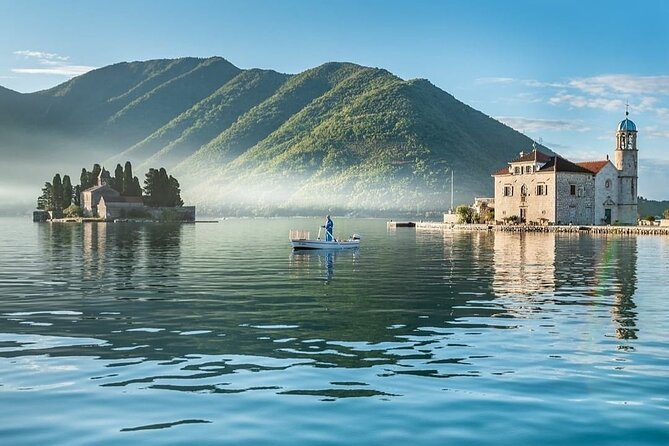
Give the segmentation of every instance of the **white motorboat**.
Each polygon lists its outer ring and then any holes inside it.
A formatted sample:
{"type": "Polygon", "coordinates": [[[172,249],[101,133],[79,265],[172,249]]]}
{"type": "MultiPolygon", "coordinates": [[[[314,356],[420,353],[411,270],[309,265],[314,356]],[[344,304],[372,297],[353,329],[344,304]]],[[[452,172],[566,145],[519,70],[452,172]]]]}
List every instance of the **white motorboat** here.
{"type": "Polygon", "coordinates": [[[291,245],[294,250],[309,250],[326,249],[330,250],[353,249],[360,247],[360,237],[358,234],[354,234],[346,240],[339,240],[335,238],[332,240],[328,241],[321,238],[321,227],[316,239],[311,239],[309,231],[300,231],[292,230],[289,237],[291,245]]]}

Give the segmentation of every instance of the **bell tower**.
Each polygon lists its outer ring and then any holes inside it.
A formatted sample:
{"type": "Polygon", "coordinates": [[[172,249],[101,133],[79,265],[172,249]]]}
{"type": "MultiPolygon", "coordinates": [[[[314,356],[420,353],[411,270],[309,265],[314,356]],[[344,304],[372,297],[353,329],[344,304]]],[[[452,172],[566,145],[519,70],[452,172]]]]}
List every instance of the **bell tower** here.
{"type": "Polygon", "coordinates": [[[626,106],[625,119],[619,123],[616,134],[615,166],[618,171],[618,219],[620,223],[637,225],[638,187],[638,165],[637,132],[636,125],[628,117],[629,113],[626,106]]]}

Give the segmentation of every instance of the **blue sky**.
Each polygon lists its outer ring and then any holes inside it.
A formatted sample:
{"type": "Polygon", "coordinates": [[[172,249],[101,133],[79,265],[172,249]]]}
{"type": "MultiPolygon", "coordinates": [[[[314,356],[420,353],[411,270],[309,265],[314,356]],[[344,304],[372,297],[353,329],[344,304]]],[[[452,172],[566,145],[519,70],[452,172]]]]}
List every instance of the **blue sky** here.
{"type": "Polygon", "coordinates": [[[427,1],[359,0],[323,1],[262,1],[74,0],[68,1],[0,0],[0,85],[25,93],[51,87],[87,70],[122,61],[189,56],[222,56],[241,68],[268,68],[293,74],[329,61],[345,61],[385,68],[403,78],[425,78],[462,101],[506,123],[573,160],[600,159],[613,152],[616,123],[624,117],[624,103],[630,103],[630,116],[638,125],[641,172],[640,195],[667,199],[668,182],[659,178],[669,171],[669,2],[663,0],[609,1],[587,0],[427,1]]]}

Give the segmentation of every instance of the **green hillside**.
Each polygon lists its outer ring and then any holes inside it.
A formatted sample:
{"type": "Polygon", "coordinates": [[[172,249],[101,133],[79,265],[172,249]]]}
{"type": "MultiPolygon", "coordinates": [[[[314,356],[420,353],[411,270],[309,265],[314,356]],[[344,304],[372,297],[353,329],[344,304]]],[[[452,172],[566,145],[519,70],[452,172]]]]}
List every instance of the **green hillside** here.
{"type": "Polygon", "coordinates": [[[450,172],[455,172],[456,203],[493,194],[490,173],[533,144],[527,137],[475,110],[425,80],[403,80],[385,70],[346,63],[328,63],[293,76],[267,70],[241,70],[220,57],[204,59],[189,58],[115,64],[82,75],[49,90],[25,95],[0,88],[0,125],[9,131],[0,134],[0,148],[17,160],[36,164],[35,173],[48,179],[47,170],[61,169],[73,160],[85,165],[104,160],[107,167],[129,160],[142,172],[151,167],[169,167],[182,183],[183,199],[213,213],[284,214],[321,212],[325,209],[366,214],[398,211],[417,212],[444,210],[450,201],[450,172]]]}

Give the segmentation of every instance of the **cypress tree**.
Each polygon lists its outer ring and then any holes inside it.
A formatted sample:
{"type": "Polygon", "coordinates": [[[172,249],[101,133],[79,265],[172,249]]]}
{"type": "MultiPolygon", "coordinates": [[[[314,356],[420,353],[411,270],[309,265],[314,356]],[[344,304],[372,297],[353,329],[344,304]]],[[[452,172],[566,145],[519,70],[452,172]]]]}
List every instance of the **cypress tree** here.
{"type": "Polygon", "coordinates": [[[151,167],[145,175],[144,186],[144,192],[146,196],[146,204],[149,206],[155,206],[155,199],[154,194],[156,175],[157,171],[151,167]]]}
{"type": "Polygon", "coordinates": [[[168,183],[168,195],[169,199],[168,202],[168,206],[179,207],[183,206],[183,202],[180,196],[180,185],[176,178],[170,175],[168,183]]]}
{"type": "Polygon", "coordinates": [[[60,176],[61,175],[57,173],[54,177],[52,182],[52,186],[53,206],[54,210],[60,210],[64,208],[62,206],[63,202],[63,190],[62,181],[60,176]]]}
{"type": "Polygon", "coordinates": [[[72,203],[73,189],[69,175],[64,175],[62,183],[62,205],[63,209],[69,207],[72,203]]]}
{"type": "Polygon", "coordinates": [[[74,205],[79,206],[81,206],[81,199],[80,201],[81,195],[81,187],[80,185],[76,185],[73,189],[73,197],[72,201],[74,205]]]}
{"type": "Polygon", "coordinates": [[[133,189],[134,184],[133,182],[132,167],[130,161],[126,161],[123,172],[123,178],[122,191],[121,191],[124,196],[135,196],[133,189]]]}
{"type": "Polygon", "coordinates": [[[85,190],[91,187],[90,175],[92,175],[84,168],[83,167],[80,176],[80,181],[81,189],[85,190]]]}
{"type": "Polygon", "coordinates": [[[113,184],[112,185],[115,190],[122,194],[123,194],[125,188],[124,177],[124,172],[123,167],[118,163],[115,169],[113,184]]]}
{"type": "Polygon", "coordinates": [[[137,176],[136,175],[133,179],[133,183],[132,192],[131,196],[141,197],[142,195],[142,189],[140,185],[139,180],[137,176]]]}
{"type": "Polygon", "coordinates": [[[97,185],[98,178],[100,174],[102,169],[100,165],[96,163],[97,164],[94,164],[90,179],[91,183],[91,187],[97,185]]]}
{"type": "Polygon", "coordinates": [[[45,185],[42,189],[42,196],[38,197],[37,204],[37,209],[44,210],[53,210],[53,188],[51,183],[45,181],[45,185]]]}

